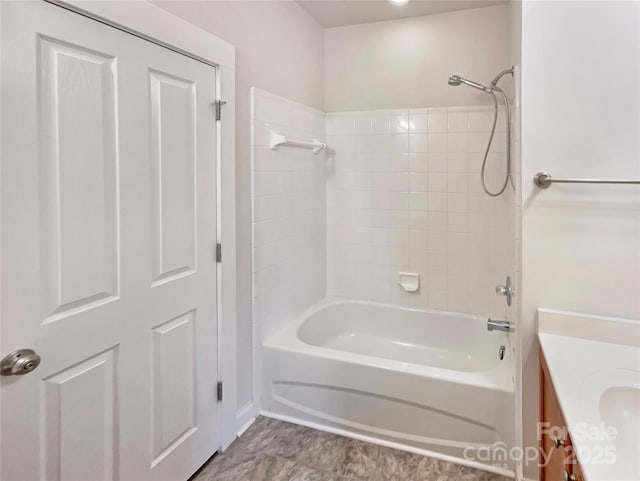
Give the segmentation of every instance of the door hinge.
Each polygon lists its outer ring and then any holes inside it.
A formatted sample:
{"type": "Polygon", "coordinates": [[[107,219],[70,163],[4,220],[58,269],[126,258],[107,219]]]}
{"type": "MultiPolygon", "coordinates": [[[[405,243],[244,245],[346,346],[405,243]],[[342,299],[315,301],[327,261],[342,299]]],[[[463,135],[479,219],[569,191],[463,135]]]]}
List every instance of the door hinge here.
{"type": "Polygon", "coordinates": [[[215,102],[215,106],[216,120],[219,121],[221,120],[221,110],[223,105],[227,104],[227,102],[225,101],[219,100],[215,102]]]}
{"type": "Polygon", "coordinates": [[[217,384],[217,401],[221,402],[223,399],[223,385],[221,381],[220,380],[217,384]]]}
{"type": "Polygon", "coordinates": [[[222,261],[222,247],[221,243],[217,243],[216,245],[215,254],[216,261],[217,263],[221,263],[222,261]]]}

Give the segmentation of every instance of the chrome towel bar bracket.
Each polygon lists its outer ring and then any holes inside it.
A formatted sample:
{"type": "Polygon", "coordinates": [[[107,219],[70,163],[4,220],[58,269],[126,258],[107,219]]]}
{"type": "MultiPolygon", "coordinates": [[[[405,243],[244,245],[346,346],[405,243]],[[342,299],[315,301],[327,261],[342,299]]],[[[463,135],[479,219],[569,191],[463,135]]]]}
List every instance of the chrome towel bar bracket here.
{"type": "Polygon", "coordinates": [[[640,185],[640,180],[610,179],[582,179],[560,178],[553,178],[548,172],[539,172],[534,177],[534,184],[540,188],[546,189],[553,183],[587,184],[617,184],[640,185]]]}

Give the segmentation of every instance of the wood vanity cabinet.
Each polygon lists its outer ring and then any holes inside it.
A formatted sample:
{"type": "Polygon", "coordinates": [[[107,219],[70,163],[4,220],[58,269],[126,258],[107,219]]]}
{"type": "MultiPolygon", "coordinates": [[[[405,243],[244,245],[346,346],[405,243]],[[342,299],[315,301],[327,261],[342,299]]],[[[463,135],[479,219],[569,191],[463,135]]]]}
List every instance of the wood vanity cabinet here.
{"type": "Polygon", "coordinates": [[[573,465],[573,474],[575,478],[576,481],[585,481],[584,477],[580,468],[579,462],[575,461],[577,462],[573,465]]]}
{"type": "Polygon", "coordinates": [[[570,437],[568,433],[549,373],[543,353],[540,352],[540,419],[542,423],[547,423],[547,430],[541,432],[540,447],[542,451],[540,462],[540,481],[585,481],[573,450],[570,437]],[[549,457],[545,466],[545,455],[549,457]]]}

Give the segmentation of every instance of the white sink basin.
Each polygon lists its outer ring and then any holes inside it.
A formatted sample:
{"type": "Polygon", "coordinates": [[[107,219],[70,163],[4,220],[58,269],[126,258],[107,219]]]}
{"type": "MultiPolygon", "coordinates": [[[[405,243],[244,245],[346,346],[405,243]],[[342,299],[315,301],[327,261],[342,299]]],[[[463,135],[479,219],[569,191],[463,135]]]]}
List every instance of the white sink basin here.
{"type": "Polygon", "coordinates": [[[597,401],[597,405],[592,406],[597,410],[593,415],[598,415],[605,428],[614,429],[606,439],[616,446],[616,452],[626,457],[629,448],[633,449],[634,455],[637,456],[637,450],[640,443],[640,370],[620,368],[599,370],[585,379],[582,386],[582,397],[586,398],[590,397],[597,401]]]}
{"type": "Polygon", "coordinates": [[[592,396],[597,400],[597,408],[600,420],[607,429],[607,440],[615,446],[615,454],[618,458],[630,460],[637,458],[640,441],[640,370],[620,368],[616,369],[603,369],[588,377],[583,385],[583,396],[592,396]]]}
{"type": "Polygon", "coordinates": [[[618,431],[615,440],[616,447],[623,452],[627,451],[626,447],[631,447],[635,452],[640,441],[640,388],[633,386],[615,386],[607,389],[601,394],[599,405],[600,415],[601,419],[607,427],[613,427],[618,431]]]}
{"type": "Polygon", "coordinates": [[[539,329],[538,338],[548,366],[565,420],[586,481],[640,481],[640,322],[636,320],[619,319],[554,311],[539,310],[539,329]]]}

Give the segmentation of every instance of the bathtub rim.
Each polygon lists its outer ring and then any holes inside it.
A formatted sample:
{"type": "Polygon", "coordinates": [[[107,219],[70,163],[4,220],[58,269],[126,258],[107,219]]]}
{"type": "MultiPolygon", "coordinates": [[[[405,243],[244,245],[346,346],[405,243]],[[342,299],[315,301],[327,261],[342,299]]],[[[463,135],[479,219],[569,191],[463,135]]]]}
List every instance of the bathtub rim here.
{"type": "Polygon", "coordinates": [[[428,314],[444,315],[448,317],[463,317],[475,322],[482,322],[484,318],[472,314],[413,307],[375,301],[339,298],[325,298],[310,307],[262,342],[262,346],[315,357],[357,364],[387,371],[399,371],[423,377],[441,379],[460,384],[488,388],[515,394],[513,371],[515,361],[508,333],[497,333],[496,346],[502,345],[498,339],[503,339],[507,348],[505,359],[492,369],[481,371],[463,371],[401,361],[335,349],[306,343],[299,338],[298,331],[304,322],[311,316],[330,307],[347,304],[367,305],[428,314]]]}

